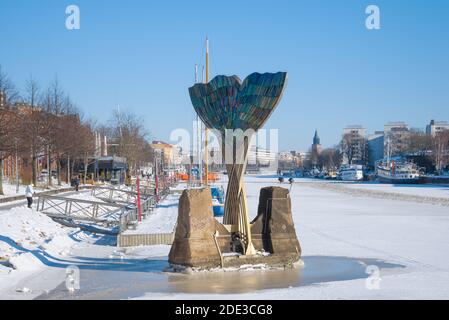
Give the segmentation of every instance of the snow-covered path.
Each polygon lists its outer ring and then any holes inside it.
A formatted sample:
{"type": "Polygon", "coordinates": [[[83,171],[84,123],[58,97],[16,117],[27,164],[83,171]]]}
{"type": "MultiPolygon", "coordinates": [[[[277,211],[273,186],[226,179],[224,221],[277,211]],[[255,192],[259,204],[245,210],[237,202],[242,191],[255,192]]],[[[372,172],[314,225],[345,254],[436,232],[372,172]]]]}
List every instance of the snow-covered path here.
{"type": "MultiPolygon", "coordinates": [[[[174,299],[188,298],[201,299],[338,299],[449,298],[449,209],[445,206],[369,195],[370,190],[355,193],[323,187],[320,181],[298,180],[293,186],[291,191],[294,222],[303,251],[304,268],[299,270],[281,271],[257,271],[198,273],[191,275],[170,274],[164,273],[170,246],[119,248],[103,245],[109,243],[107,238],[93,238],[83,233],[75,234],[76,243],[65,257],[50,260],[39,276],[33,275],[14,286],[31,288],[34,294],[18,293],[12,290],[0,293],[0,297],[21,298],[25,297],[45,299],[108,299],[115,298],[174,299]],[[72,264],[80,266],[81,290],[73,294],[69,293],[65,287],[65,266],[72,264]],[[379,270],[380,281],[376,277],[368,279],[370,270],[379,270]]],[[[250,212],[254,215],[257,208],[258,194],[261,187],[278,184],[275,178],[250,177],[246,177],[250,212]]],[[[176,218],[172,199],[167,199],[164,209],[168,214],[164,218],[152,219],[152,228],[159,231],[172,224],[176,218]]],[[[437,191],[425,189],[426,197],[441,198],[445,189],[432,188],[437,191]]],[[[389,192],[387,188],[378,186],[382,192],[389,192]]],[[[349,187],[359,190],[356,185],[349,187]]]]}

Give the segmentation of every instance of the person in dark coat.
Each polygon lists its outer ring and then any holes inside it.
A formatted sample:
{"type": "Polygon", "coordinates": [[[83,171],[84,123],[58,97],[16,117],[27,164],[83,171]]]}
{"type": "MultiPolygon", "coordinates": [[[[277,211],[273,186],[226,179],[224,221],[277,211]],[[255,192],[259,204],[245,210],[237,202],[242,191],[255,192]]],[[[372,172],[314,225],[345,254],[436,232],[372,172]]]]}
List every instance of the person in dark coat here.
{"type": "Polygon", "coordinates": [[[79,192],[77,191],[79,191],[80,180],[79,176],[76,176],[75,179],[74,183],[75,185],[75,191],[79,192]]]}

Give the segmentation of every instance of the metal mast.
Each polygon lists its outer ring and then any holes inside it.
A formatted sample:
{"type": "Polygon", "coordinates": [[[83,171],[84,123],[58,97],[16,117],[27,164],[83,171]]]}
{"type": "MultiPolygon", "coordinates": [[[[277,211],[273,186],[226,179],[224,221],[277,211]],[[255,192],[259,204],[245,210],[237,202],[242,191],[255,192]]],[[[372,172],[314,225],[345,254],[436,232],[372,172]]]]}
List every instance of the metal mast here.
{"type": "MultiPolygon", "coordinates": [[[[208,181],[209,168],[208,163],[208,129],[206,125],[205,126],[205,183],[206,187],[209,184],[208,181]]],[[[206,85],[209,81],[209,42],[207,36],[206,39],[206,64],[205,81],[206,85]]]]}

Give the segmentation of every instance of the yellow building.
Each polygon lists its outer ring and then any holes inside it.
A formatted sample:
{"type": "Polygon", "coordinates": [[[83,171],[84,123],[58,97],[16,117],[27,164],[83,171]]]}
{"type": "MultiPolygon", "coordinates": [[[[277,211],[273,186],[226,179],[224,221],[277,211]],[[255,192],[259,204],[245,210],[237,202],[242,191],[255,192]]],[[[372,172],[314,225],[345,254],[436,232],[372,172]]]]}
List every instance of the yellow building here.
{"type": "Polygon", "coordinates": [[[174,150],[173,145],[160,141],[153,141],[152,145],[151,143],[151,148],[154,150],[160,150],[163,160],[166,165],[172,165],[173,163],[174,150]]]}

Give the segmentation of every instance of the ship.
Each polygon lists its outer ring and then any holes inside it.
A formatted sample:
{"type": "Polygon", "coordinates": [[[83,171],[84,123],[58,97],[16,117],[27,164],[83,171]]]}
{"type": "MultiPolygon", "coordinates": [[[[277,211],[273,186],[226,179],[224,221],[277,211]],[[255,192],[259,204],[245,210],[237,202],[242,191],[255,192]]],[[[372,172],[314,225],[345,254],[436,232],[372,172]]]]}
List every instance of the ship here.
{"type": "Polygon", "coordinates": [[[388,139],[387,144],[387,158],[376,162],[376,169],[377,175],[379,182],[383,183],[398,184],[417,184],[423,182],[418,166],[414,163],[403,159],[399,157],[391,158],[390,153],[390,142],[388,139]]]}
{"type": "Polygon", "coordinates": [[[387,159],[386,161],[379,161],[376,167],[377,171],[377,175],[379,182],[383,183],[398,184],[417,184],[423,181],[420,174],[419,169],[415,163],[409,162],[405,160],[398,159],[394,160],[387,159]]]}

